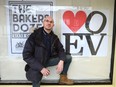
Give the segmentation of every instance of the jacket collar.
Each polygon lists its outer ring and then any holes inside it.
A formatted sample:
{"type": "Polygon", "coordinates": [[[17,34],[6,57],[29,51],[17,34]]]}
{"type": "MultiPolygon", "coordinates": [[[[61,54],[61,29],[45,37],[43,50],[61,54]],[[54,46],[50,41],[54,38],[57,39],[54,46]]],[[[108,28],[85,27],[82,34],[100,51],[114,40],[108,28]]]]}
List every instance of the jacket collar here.
{"type": "MultiPolygon", "coordinates": [[[[38,44],[46,48],[44,44],[43,43],[43,38],[42,40],[43,34],[42,36],[44,28],[42,27],[39,28],[34,31],[36,34],[35,41],[36,39],[37,44],[38,44]]],[[[53,40],[55,40],[56,36],[57,37],[53,32],[52,30],[50,33],[51,36],[52,34],[53,40]]],[[[54,42],[55,41],[53,41],[53,42],[54,42]]]]}

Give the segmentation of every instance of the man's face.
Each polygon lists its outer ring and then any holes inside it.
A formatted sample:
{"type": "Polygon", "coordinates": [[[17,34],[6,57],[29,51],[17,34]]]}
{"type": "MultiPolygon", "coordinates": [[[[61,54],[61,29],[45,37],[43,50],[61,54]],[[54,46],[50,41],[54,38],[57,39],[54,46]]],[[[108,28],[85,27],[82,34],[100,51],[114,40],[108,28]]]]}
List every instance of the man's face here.
{"type": "Polygon", "coordinates": [[[54,26],[54,22],[52,18],[48,16],[48,17],[45,18],[43,22],[43,24],[44,28],[48,30],[52,30],[53,26],[54,26]]]}

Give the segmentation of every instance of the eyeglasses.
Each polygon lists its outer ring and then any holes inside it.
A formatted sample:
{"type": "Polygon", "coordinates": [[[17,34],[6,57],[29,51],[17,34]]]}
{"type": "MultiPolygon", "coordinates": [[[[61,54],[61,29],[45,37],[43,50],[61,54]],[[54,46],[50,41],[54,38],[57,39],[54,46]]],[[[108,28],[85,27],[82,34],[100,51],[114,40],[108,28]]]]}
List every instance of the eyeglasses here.
{"type": "Polygon", "coordinates": [[[47,22],[54,23],[53,21],[45,20],[43,21],[47,22]]]}

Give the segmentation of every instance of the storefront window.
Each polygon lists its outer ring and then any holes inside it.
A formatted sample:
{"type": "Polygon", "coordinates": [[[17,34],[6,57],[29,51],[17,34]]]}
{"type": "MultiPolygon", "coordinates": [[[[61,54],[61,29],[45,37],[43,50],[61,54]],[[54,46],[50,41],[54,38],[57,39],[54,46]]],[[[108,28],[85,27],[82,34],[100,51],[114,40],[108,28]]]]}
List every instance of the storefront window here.
{"type": "MultiPolygon", "coordinates": [[[[66,53],[70,53],[72,56],[72,60],[71,65],[68,72],[68,77],[73,80],[74,80],[75,84],[105,84],[112,84],[113,75],[114,55],[114,51],[115,25],[114,27],[115,20],[114,16],[115,14],[114,10],[115,6],[115,0],[67,0],[69,1],[63,0],[28,0],[1,0],[0,3],[0,12],[1,10],[0,18],[1,16],[0,25],[0,84],[3,83],[5,84],[10,83],[25,83],[23,84],[32,83],[26,80],[24,68],[26,63],[23,61],[22,54],[23,49],[25,42],[34,29],[37,29],[42,26],[42,22],[44,17],[48,15],[52,16],[53,17],[55,21],[55,25],[53,30],[55,34],[57,34],[65,49],[66,53]]],[[[51,71],[51,75],[46,78],[43,78],[42,81],[44,83],[53,84],[57,84],[58,80],[59,80],[59,76],[55,71],[56,66],[52,66],[54,67],[48,67],[51,71]]]]}

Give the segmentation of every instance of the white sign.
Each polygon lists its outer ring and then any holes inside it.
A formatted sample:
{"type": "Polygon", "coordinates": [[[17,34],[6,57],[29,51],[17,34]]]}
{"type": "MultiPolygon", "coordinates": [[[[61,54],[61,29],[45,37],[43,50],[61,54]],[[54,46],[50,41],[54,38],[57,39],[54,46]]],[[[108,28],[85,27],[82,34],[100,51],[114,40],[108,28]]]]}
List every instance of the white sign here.
{"type": "Polygon", "coordinates": [[[62,42],[65,48],[67,53],[71,53],[74,56],[84,56],[82,57],[89,56],[87,57],[94,56],[107,56],[108,48],[108,16],[108,12],[106,11],[92,11],[76,10],[75,11],[69,10],[65,10],[64,12],[63,10],[61,28],[62,42]]]}
{"type": "Polygon", "coordinates": [[[12,54],[21,54],[26,40],[30,34],[32,30],[42,26],[42,21],[44,17],[48,15],[53,16],[53,12],[52,9],[53,5],[53,1],[9,1],[8,3],[9,5],[7,10],[9,15],[7,19],[9,27],[8,26],[9,35],[10,33],[9,42],[9,52],[12,54]]]}

